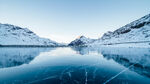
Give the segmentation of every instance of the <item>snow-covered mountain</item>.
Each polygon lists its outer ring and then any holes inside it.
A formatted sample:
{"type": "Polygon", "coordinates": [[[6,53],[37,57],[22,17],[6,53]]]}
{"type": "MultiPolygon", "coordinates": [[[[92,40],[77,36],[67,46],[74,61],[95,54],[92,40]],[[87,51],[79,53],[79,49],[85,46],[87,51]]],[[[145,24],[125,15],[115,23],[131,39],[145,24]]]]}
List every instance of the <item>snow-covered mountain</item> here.
{"type": "Polygon", "coordinates": [[[67,45],[72,46],[80,46],[94,42],[96,40],[88,38],[84,36],[79,36],[79,37],[67,45]]]}
{"type": "Polygon", "coordinates": [[[1,47],[3,44],[3,46],[7,45],[8,46],[13,45],[17,46],[16,45],[24,46],[22,45],[27,46],[60,46],[62,45],[54,41],[44,38],[42,38],[37,35],[33,32],[26,28],[23,28],[16,26],[8,24],[0,24],[0,43],[1,47]]]}
{"type": "Polygon", "coordinates": [[[91,44],[97,45],[101,45],[105,44],[106,45],[121,44],[125,44],[140,43],[147,43],[147,45],[150,45],[150,14],[147,15],[141,18],[126,25],[118,29],[113,32],[110,32],[110,31],[106,33],[99,39],[93,43],[91,44]]]}

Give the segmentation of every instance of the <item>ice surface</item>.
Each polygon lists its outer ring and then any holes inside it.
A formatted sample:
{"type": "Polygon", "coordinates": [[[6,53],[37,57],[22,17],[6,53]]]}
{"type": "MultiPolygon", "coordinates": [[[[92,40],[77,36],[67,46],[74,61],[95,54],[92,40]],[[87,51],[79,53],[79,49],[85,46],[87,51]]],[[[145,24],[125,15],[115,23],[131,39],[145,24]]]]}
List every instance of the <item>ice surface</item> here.
{"type": "MultiPolygon", "coordinates": [[[[22,56],[24,57],[25,55],[30,56],[34,58],[29,63],[24,60],[24,64],[10,67],[0,68],[0,83],[3,84],[21,84],[19,83],[26,84],[42,84],[40,83],[47,84],[95,84],[110,83],[114,83],[114,84],[118,83],[123,84],[121,83],[134,84],[132,83],[139,84],[143,83],[145,84],[149,84],[150,82],[150,49],[144,48],[113,48],[99,47],[95,48],[89,47],[73,47],[71,48],[53,48],[44,50],[40,48],[39,49],[32,49],[28,48],[27,47],[26,52],[20,52],[24,50],[25,49],[18,49],[20,54],[21,55],[17,54],[17,49],[13,50],[8,48],[3,50],[3,54],[0,54],[0,56],[8,55],[12,54],[6,52],[16,53],[12,55],[12,59],[14,59],[14,55],[15,56],[21,60],[18,61],[23,61],[22,56]],[[38,51],[42,53],[39,54],[38,51]],[[42,52],[45,51],[47,52],[42,52]]],[[[1,60],[7,60],[8,57],[4,57],[7,59],[0,59],[1,60]]],[[[5,61],[8,62],[9,64],[9,61],[5,61]]]]}

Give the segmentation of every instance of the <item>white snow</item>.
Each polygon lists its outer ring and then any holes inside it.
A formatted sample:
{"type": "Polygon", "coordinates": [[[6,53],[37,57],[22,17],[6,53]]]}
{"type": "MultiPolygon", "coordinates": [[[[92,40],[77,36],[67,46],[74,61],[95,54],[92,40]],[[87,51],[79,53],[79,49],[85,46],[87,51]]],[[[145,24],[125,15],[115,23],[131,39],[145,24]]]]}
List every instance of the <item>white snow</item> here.
{"type": "Polygon", "coordinates": [[[0,45],[50,45],[54,46],[59,45],[59,44],[51,40],[44,38],[42,38],[37,35],[33,32],[26,28],[20,28],[20,27],[8,24],[0,24],[0,45]]]}
{"type": "Polygon", "coordinates": [[[86,44],[92,46],[105,46],[109,47],[107,46],[112,47],[150,47],[150,14],[148,15],[147,15],[137,20],[118,29],[113,32],[108,32],[104,34],[101,38],[90,44],[86,44]]]}
{"type": "MultiPolygon", "coordinates": [[[[81,36],[73,41],[68,45],[73,46],[97,46],[114,47],[150,47],[150,14],[149,14],[145,16],[124,26],[112,32],[108,31],[110,32],[105,33],[102,37],[98,39],[94,39],[86,38],[85,36],[81,36]]],[[[39,37],[39,36],[34,33],[28,29],[26,28],[20,28],[20,27],[8,24],[0,24],[0,45],[37,45],[60,46],[64,44],[60,44],[48,39],[39,37]]]]}

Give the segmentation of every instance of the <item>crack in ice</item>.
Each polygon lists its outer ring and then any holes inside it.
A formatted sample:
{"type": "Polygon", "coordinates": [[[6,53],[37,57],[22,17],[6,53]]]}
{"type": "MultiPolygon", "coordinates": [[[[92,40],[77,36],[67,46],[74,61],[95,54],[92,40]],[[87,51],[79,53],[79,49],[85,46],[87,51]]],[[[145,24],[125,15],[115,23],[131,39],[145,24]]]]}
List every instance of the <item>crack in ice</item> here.
{"type": "Polygon", "coordinates": [[[61,81],[63,76],[65,72],[66,71],[71,67],[68,67],[64,69],[61,73],[59,78],[61,81]]]}
{"type": "Polygon", "coordinates": [[[56,78],[58,76],[49,76],[51,77],[44,78],[40,80],[35,80],[24,84],[30,84],[35,83],[41,81],[43,81],[49,79],[56,78]]]}
{"type": "Polygon", "coordinates": [[[85,75],[86,79],[85,80],[85,84],[87,84],[87,71],[85,69],[85,75]]]}
{"type": "Polygon", "coordinates": [[[129,67],[123,70],[114,76],[113,76],[109,79],[104,82],[103,84],[106,84],[117,77],[118,76],[129,69],[131,67],[136,64],[136,63],[129,66],[129,67]]]}

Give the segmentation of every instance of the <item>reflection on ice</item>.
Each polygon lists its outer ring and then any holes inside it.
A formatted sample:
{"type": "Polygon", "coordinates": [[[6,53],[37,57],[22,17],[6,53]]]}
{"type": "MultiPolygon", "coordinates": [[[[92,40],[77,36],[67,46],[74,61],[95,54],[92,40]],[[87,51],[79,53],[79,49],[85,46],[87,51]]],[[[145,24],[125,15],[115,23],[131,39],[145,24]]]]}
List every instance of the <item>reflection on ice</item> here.
{"type": "Polygon", "coordinates": [[[92,52],[96,52],[103,55],[103,57],[107,59],[107,60],[111,60],[112,59],[118,63],[126,67],[130,67],[129,66],[132,65],[134,66],[129,68],[131,69],[130,70],[134,71],[139,74],[144,75],[148,77],[150,77],[150,49],[144,48],[100,48],[102,47],[98,48],[100,47],[95,48],[83,47],[85,48],[81,47],[73,47],[72,49],[76,51],[78,51],[76,52],[82,55],[88,54],[92,52]]]}
{"type": "Polygon", "coordinates": [[[37,56],[41,53],[39,52],[43,52],[51,50],[51,48],[0,48],[0,68],[10,67],[17,66],[24,64],[28,64],[30,62],[37,56]]]}

